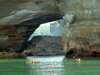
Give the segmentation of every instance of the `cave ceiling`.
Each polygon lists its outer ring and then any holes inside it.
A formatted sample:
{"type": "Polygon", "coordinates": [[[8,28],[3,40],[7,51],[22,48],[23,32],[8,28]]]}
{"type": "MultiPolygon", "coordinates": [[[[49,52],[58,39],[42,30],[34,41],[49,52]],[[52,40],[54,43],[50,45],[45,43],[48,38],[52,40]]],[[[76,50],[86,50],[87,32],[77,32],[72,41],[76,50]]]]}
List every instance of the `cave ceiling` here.
{"type": "Polygon", "coordinates": [[[21,50],[23,50],[27,43],[26,44],[28,37],[29,39],[29,37],[35,30],[40,24],[52,21],[61,19],[62,17],[61,13],[60,13],[59,9],[56,5],[54,1],[54,0],[49,1],[47,0],[0,0],[0,46],[1,50],[3,49],[7,49],[11,51],[17,51],[21,52],[21,50]]]}

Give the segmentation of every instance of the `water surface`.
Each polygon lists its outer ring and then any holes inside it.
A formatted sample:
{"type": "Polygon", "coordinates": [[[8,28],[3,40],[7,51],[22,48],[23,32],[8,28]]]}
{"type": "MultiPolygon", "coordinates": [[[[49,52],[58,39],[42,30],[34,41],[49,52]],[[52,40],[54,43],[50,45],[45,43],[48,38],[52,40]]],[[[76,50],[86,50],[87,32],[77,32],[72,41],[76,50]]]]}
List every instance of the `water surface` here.
{"type": "Polygon", "coordinates": [[[29,57],[25,59],[0,59],[0,75],[100,75],[100,60],[95,59],[87,60],[81,60],[81,62],[79,63],[77,62],[73,59],[74,60],[70,59],[64,59],[64,56],[56,56],[52,57],[29,57]],[[34,64],[26,63],[30,61],[36,61],[40,63],[34,64]]]}

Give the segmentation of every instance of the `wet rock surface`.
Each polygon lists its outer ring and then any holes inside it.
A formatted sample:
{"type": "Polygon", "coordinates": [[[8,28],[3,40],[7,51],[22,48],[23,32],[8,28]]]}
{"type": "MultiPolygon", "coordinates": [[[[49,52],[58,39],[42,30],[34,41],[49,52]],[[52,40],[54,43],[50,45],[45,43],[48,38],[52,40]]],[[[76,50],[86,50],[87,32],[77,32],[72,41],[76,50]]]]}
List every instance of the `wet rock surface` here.
{"type": "Polygon", "coordinates": [[[27,57],[27,54],[23,53],[18,53],[14,52],[10,53],[12,52],[0,52],[0,59],[5,59],[3,58],[7,59],[12,58],[10,59],[17,58],[23,58],[27,57]]]}
{"type": "Polygon", "coordinates": [[[96,51],[92,51],[91,53],[87,50],[81,49],[79,50],[75,48],[71,48],[70,50],[66,52],[65,57],[68,58],[90,58],[99,57],[100,59],[100,52],[96,51]]]}

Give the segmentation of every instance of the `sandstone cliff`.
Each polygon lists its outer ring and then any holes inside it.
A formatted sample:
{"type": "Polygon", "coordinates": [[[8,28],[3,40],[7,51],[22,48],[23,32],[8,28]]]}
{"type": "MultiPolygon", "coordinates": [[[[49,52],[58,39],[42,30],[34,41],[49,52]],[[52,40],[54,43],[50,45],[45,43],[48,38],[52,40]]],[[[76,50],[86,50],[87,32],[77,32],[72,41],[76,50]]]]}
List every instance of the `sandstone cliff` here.
{"type": "MultiPolygon", "coordinates": [[[[65,29],[63,34],[62,35],[62,39],[64,47],[64,50],[68,51],[71,48],[77,48],[78,52],[80,52],[80,50],[86,50],[84,51],[88,54],[86,55],[90,55],[95,51],[99,53],[100,53],[100,21],[99,23],[100,15],[99,17],[100,12],[99,7],[100,9],[100,1],[98,0],[73,0],[75,1],[71,0],[62,0],[64,1],[60,4],[63,5],[59,7],[62,9],[65,9],[61,12],[63,13],[67,13],[66,14],[63,18],[65,27],[64,27],[65,29]]],[[[82,52],[80,53],[84,55],[84,52],[82,52]]]]}

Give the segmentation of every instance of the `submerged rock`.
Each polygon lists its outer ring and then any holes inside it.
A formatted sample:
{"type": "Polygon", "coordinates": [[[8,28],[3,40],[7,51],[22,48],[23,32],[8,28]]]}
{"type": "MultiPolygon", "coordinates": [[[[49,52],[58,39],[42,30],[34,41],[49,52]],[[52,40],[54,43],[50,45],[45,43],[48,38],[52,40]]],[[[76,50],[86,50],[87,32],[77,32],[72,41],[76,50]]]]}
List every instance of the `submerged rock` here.
{"type": "Polygon", "coordinates": [[[19,53],[12,52],[14,53],[6,52],[0,52],[0,58],[25,58],[27,55],[23,53],[17,54],[19,53]]]}

